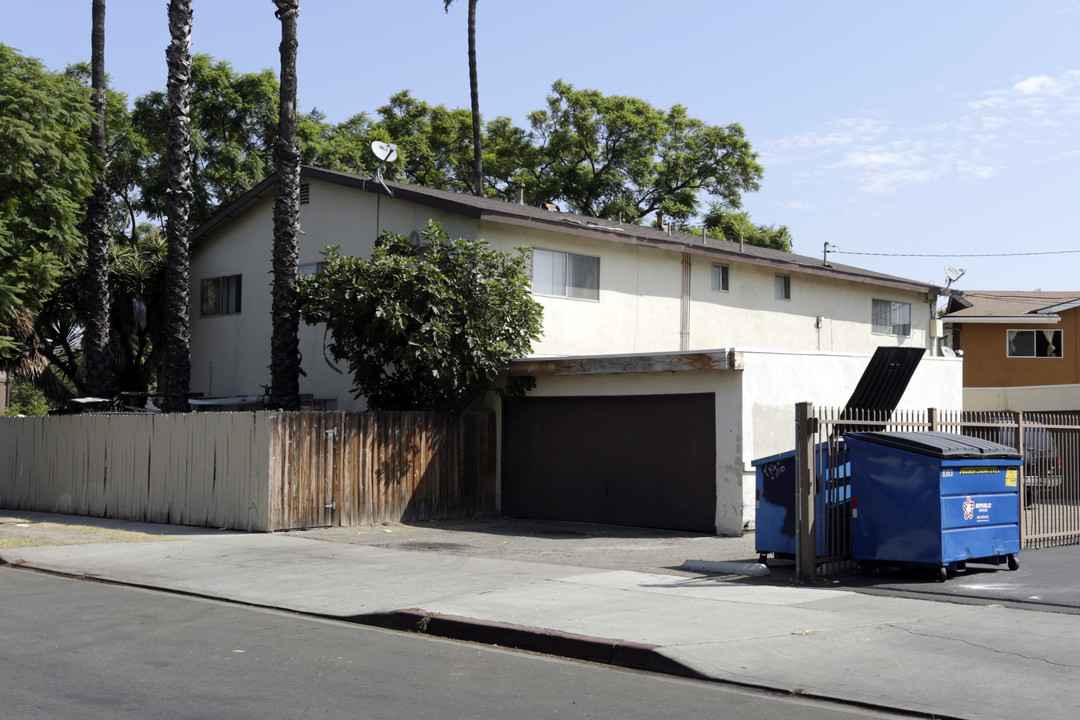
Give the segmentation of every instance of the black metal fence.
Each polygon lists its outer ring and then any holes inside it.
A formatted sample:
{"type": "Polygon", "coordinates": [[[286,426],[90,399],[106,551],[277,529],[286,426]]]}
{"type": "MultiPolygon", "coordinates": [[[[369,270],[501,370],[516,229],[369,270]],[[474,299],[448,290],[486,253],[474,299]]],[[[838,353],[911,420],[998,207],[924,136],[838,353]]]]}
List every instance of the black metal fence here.
{"type": "Polygon", "coordinates": [[[1019,486],[1021,506],[1020,529],[1022,548],[1031,549],[1080,543],[1080,412],[1014,412],[1000,411],[968,412],[935,410],[882,412],[832,408],[815,408],[810,404],[800,404],[797,409],[798,516],[797,558],[800,576],[829,575],[851,570],[851,525],[850,466],[843,438],[846,433],[868,431],[944,431],[993,441],[1016,448],[1024,457],[1019,486]]]}

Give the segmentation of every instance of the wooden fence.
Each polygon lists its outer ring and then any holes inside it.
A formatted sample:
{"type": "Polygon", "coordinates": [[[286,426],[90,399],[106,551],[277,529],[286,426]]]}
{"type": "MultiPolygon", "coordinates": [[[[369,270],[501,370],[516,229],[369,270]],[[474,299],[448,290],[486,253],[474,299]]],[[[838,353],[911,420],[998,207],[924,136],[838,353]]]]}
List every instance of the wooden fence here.
{"type": "Polygon", "coordinates": [[[165,415],[87,415],[0,419],[0,507],[132,520],[260,531],[469,516],[494,510],[494,421],[491,413],[468,413],[453,421],[432,413],[307,413],[260,412],[165,415]]]}

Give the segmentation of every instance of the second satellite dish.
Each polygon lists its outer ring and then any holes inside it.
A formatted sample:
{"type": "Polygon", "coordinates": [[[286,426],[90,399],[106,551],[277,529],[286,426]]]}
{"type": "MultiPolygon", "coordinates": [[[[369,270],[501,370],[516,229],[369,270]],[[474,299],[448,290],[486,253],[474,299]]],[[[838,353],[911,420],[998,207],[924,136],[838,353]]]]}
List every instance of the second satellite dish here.
{"type": "Polygon", "coordinates": [[[373,141],[371,145],[371,149],[375,156],[382,162],[392,162],[397,159],[398,155],[397,150],[397,145],[380,141],[373,141]]]}

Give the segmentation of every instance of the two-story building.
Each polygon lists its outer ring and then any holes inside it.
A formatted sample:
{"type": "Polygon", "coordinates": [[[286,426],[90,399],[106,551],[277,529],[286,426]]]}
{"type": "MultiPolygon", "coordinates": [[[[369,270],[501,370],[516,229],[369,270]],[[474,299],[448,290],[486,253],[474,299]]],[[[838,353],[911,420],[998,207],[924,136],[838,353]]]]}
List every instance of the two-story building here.
{"type": "MultiPolygon", "coordinates": [[[[441,222],[451,236],[482,240],[498,251],[527,246],[532,256],[533,294],[544,307],[543,338],[509,371],[537,377],[537,387],[526,399],[505,403],[492,393],[484,403],[497,412],[500,436],[499,489],[504,513],[737,534],[753,522],[752,459],[793,448],[795,402],[843,406],[877,346],[915,347],[927,350],[901,406],[961,408],[961,360],[939,357],[938,286],[789,253],[489,199],[390,183],[339,172],[302,168],[300,272],[314,272],[324,245],[340,245],[342,254],[367,256],[381,231],[420,235],[430,218],[441,222]],[[557,497],[540,511],[530,497],[557,497]]],[[[216,215],[194,234],[192,257],[192,391],[211,396],[260,396],[269,378],[273,177],[216,215]]],[[[324,359],[324,329],[301,327],[302,391],[317,409],[363,410],[364,400],[351,397],[349,372],[324,359]]]]}

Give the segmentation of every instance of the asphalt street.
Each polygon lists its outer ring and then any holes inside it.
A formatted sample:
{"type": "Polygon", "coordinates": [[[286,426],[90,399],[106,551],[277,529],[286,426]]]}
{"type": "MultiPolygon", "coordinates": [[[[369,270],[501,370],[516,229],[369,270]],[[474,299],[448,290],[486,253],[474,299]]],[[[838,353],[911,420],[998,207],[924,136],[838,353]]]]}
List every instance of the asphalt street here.
{"type": "Polygon", "coordinates": [[[83,720],[226,718],[233,720],[276,718],[429,718],[473,720],[482,717],[527,720],[538,718],[760,718],[813,720],[898,717],[890,714],[589,664],[216,602],[0,567],[0,607],[4,608],[0,634],[0,720],[77,717],[83,720]]]}

